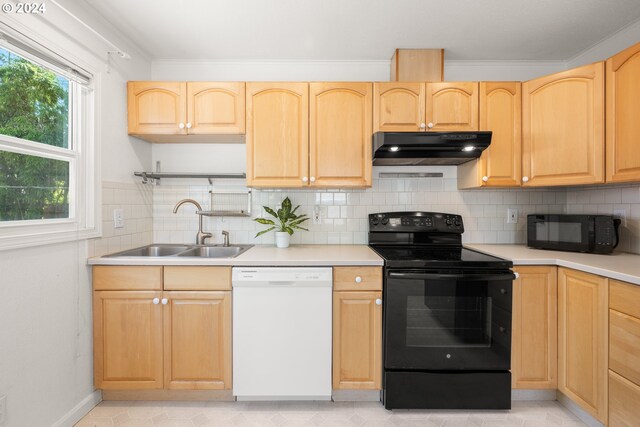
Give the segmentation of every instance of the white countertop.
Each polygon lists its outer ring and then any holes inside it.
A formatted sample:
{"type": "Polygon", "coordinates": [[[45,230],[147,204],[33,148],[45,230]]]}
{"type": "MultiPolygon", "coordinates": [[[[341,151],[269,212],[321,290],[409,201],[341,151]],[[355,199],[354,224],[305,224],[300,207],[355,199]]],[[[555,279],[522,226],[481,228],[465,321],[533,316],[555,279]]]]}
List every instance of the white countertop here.
{"type": "Polygon", "coordinates": [[[488,254],[510,260],[516,265],[555,265],[570,268],[635,284],[640,286],[640,255],[625,253],[615,253],[611,255],[603,255],[531,249],[523,245],[472,244],[468,244],[464,246],[488,254]]]}
{"type": "Polygon", "coordinates": [[[293,245],[288,248],[280,249],[272,245],[256,245],[235,258],[195,258],[173,257],[97,257],[88,259],[88,264],[93,265],[175,265],[236,266],[333,266],[366,265],[383,266],[383,259],[379,256],[366,245],[293,245]]]}

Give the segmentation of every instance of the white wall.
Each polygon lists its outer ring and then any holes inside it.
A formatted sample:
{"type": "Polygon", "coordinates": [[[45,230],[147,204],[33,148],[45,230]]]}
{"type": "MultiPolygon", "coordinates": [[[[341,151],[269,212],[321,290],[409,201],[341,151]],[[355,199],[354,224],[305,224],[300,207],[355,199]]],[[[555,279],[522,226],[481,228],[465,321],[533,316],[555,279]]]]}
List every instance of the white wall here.
{"type": "Polygon", "coordinates": [[[619,30],[619,31],[582,52],[567,60],[567,68],[572,68],[598,61],[604,60],[620,51],[625,49],[630,46],[640,42],[640,20],[635,22],[619,30]]]}
{"type": "MultiPolygon", "coordinates": [[[[0,372],[0,396],[6,395],[7,410],[5,427],[71,425],[95,404],[100,395],[94,393],[92,373],[91,287],[87,263],[88,241],[81,241],[0,252],[0,372]]],[[[151,161],[151,145],[126,136],[126,80],[150,78],[150,62],[142,53],[115,32],[81,2],[59,0],[61,4],[131,54],[131,61],[112,60],[109,73],[106,66],[108,46],[51,3],[47,3],[47,10],[44,16],[2,14],[1,23],[32,38],[96,74],[98,81],[98,136],[102,146],[101,166],[103,179],[132,182],[131,173],[136,169],[148,168],[151,161]]]]}
{"type": "Polygon", "coordinates": [[[565,61],[449,61],[445,60],[445,80],[452,81],[524,81],[560,71],[565,70],[567,66],[565,61]]]}

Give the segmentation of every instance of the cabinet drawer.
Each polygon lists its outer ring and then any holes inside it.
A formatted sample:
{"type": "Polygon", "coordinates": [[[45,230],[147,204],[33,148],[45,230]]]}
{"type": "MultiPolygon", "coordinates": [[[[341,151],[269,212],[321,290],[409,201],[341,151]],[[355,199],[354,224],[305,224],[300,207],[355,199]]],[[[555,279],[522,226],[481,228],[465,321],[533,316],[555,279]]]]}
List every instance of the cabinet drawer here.
{"type": "Polygon", "coordinates": [[[162,266],[93,266],[93,290],[162,290],[162,266]]]}
{"type": "Polygon", "coordinates": [[[630,427],[640,425],[640,407],[637,403],[640,399],[640,386],[639,386],[609,370],[609,427],[630,427]]]}
{"type": "Polygon", "coordinates": [[[353,267],[334,267],[333,271],[334,277],[334,291],[355,291],[359,290],[368,291],[382,290],[382,267],[369,267],[355,266],[353,267]]]}
{"type": "Polygon", "coordinates": [[[614,280],[610,280],[609,291],[609,307],[615,310],[635,317],[640,318],[640,286],[614,280]]]}
{"type": "Polygon", "coordinates": [[[634,382],[640,385],[640,319],[610,309],[610,335],[609,368],[617,373],[634,382]]]}
{"type": "Polygon", "coordinates": [[[189,266],[166,266],[164,269],[164,290],[231,290],[231,267],[211,267],[189,266]]]}

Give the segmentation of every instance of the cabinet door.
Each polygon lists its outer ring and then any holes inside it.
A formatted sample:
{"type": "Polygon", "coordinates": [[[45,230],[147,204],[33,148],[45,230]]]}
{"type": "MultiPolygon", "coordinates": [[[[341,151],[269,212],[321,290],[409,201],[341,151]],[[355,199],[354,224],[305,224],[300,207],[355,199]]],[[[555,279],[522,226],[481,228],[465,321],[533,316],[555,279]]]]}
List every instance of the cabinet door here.
{"type": "Polygon", "coordinates": [[[606,63],[606,127],[607,131],[606,140],[606,155],[607,163],[606,168],[607,182],[617,182],[640,181],[640,160],[638,140],[640,133],[640,121],[637,114],[640,110],[640,43],[627,49],[608,59],[606,63]]]}
{"type": "Polygon", "coordinates": [[[375,82],[373,88],[373,126],[374,132],[381,131],[418,131],[426,129],[424,107],[425,109],[425,84],[417,82],[413,83],[405,82],[401,83],[391,82],[375,82]]]}
{"type": "Polygon", "coordinates": [[[225,292],[177,291],[175,292],[165,292],[164,297],[169,301],[164,306],[164,340],[165,358],[164,362],[165,388],[185,390],[231,389],[231,292],[225,292]]]}
{"type": "Polygon", "coordinates": [[[544,186],[590,184],[604,182],[604,63],[600,62],[536,79],[523,83],[523,148],[522,171],[524,186],[544,186]]]}
{"type": "Polygon", "coordinates": [[[247,185],[253,187],[299,187],[307,185],[309,175],[308,171],[309,163],[308,157],[309,137],[308,131],[309,109],[309,92],[308,83],[278,83],[263,82],[259,83],[247,83],[246,90],[247,121],[246,138],[247,164],[247,185]]]}
{"type": "Polygon", "coordinates": [[[382,350],[381,346],[382,334],[382,306],[377,303],[382,297],[382,292],[334,292],[333,311],[333,389],[357,389],[376,390],[381,388],[381,375],[382,367],[381,362],[382,350]]]}
{"type": "Polygon", "coordinates": [[[426,120],[428,130],[437,131],[471,131],[478,130],[478,109],[479,105],[478,98],[478,82],[442,82],[440,83],[426,83],[426,120]]]}
{"type": "Polygon", "coordinates": [[[371,186],[372,150],[372,83],[359,82],[355,83],[310,83],[310,175],[309,180],[312,186],[325,187],[364,187],[371,186]]]}
{"type": "Polygon", "coordinates": [[[481,157],[483,175],[482,178],[484,185],[502,187],[519,186],[521,177],[521,137],[522,133],[521,116],[522,97],[521,92],[521,82],[480,82],[480,129],[492,131],[491,145],[484,151],[481,157]],[[486,182],[483,177],[487,177],[486,182]]]}
{"type": "Polygon", "coordinates": [[[557,267],[544,266],[513,268],[520,275],[513,284],[512,370],[513,389],[557,389],[557,267]]]}
{"type": "Polygon", "coordinates": [[[147,291],[95,291],[93,299],[94,331],[94,381],[97,389],[163,389],[162,317],[161,292],[147,291]]]}
{"type": "Polygon", "coordinates": [[[558,348],[559,357],[558,378],[558,389],[601,422],[606,423],[607,407],[607,367],[608,333],[608,303],[607,278],[564,268],[559,268],[558,279],[558,348]]]}
{"type": "Polygon", "coordinates": [[[187,109],[186,94],[186,83],[180,82],[130,81],[127,85],[128,107],[128,132],[133,135],[148,134],[184,135],[188,132],[186,126],[187,109]]]}
{"type": "Polygon", "coordinates": [[[189,134],[245,134],[245,82],[187,82],[188,115],[187,126],[189,134]]]}

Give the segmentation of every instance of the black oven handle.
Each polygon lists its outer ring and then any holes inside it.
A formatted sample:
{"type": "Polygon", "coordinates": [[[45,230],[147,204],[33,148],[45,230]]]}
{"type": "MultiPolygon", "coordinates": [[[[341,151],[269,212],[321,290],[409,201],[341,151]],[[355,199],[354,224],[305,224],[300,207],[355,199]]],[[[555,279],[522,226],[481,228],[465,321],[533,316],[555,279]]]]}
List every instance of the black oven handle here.
{"type": "Polygon", "coordinates": [[[413,273],[389,272],[389,277],[404,279],[427,280],[458,279],[469,281],[479,281],[512,280],[517,278],[513,272],[504,273],[474,274],[468,274],[464,273],[452,274],[428,273],[413,273]]]}

